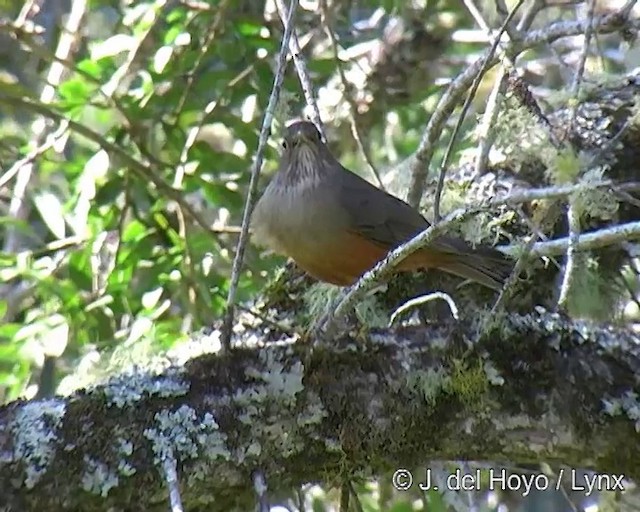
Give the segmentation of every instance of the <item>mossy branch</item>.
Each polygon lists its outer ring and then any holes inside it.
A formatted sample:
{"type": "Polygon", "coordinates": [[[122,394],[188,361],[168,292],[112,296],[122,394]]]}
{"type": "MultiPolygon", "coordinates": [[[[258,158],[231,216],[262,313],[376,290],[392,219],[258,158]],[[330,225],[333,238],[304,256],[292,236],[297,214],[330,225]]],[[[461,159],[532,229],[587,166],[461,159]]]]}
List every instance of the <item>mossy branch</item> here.
{"type": "MultiPolygon", "coordinates": [[[[204,354],[185,363],[169,360],[159,373],[138,370],[113,377],[102,385],[57,399],[12,403],[0,409],[0,493],[6,506],[21,510],[103,510],[135,504],[140,510],[166,509],[165,459],[175,456],[182,500],[187,510],[197,503],[214,503],[214,510],[248,509],[254,499],[252,471],[259,467],[274,493],[321,477],[335,482],[346,459],[355,471],[381,475],[390,467],[416,467],[428,460],[478,460],[541,461],[640,478],[640,444],[628,442],[640,430],[637,376],[640,372],[640,343],[635,332],[572,323],[555,314],[540,312],[525,316],[512,315],[490,325],[475,346],[468,345],[477,330],[476,322],[465,320],[403,330],[378,330],[357,341],[345,336],[318,347],[285,341],[262,348],[243,348],[224,354],[204,354]]],[[[205,346],[219,341],[219,331],[195,341],[205,346]]],[[[247,346],[264,335],[253,330],[244,334],[247,346]]]]}

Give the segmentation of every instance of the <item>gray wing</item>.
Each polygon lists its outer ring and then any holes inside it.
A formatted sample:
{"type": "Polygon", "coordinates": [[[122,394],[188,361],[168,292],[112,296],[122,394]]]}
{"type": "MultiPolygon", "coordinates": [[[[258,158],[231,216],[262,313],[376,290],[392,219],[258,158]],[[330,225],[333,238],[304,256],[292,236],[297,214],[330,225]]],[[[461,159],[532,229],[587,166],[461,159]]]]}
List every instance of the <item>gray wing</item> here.
{"type": "Polygon", "coordinates": [[[341,174],[342,182],[340,203],[345,206],[348,212],[352,230],[387,247],[396,247],[428,227],[428,222],[416,211],[403,201],[382,191],[359,176],[345,169],[341,174]]]}
{"type": "MultiPolygon", "coordinates": [[[[408,204],[400,199],[379,189],[354,173],[345,169],[341,174],[342,182],[340,202],[347,210],[353,231],[362,234],[368,238],[388,247],[396,247],[412,238],[430,226],[427,220],[408,204]]],[[[469,251],[469,246],[462,240],[444,236],[440,236],[430,244],[432,248],[445,252],[452,252],[469,251]]]]}

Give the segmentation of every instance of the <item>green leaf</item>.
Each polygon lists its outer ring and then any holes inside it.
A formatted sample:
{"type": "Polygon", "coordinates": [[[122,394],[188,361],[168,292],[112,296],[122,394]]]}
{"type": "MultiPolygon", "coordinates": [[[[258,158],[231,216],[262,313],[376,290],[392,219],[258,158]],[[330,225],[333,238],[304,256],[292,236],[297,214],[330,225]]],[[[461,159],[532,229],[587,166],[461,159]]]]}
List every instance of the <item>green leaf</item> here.
{"type": "Polygon", "coordinates": [[[69,109],[80,106],[84,106],[90,99],[93,95],[96,89],[96,86],[87,82],[84,78],[79,77],[77,78],[73,78],[64,82],[59,86],[58,91],[62,100],[59,104],[60,107],[64,109],[69,109]]]}
{"type": "Polygon", "coordinates": [[[244,200],[243,196],[236,190],[230,190],[227,185],[220,183],[208,183],[201,180],[201,189],[205,197],[211,205],[218,207],[222,207],[222,206],[233,209],[237,209],[240,208],[244,200]]]}
{"type": "MultiPolygon", "coordinates": [[[[5,323],[0,325],[0,340],[12,340],[20,329],[21,324],[17,323],[5,323]]],[[[3,354],[13,353],[13,349],[9,348],[13,345],[10,344],[0,343],[0,361],[4,360],[3,354]]]]}
{"type": "Polygon", "coordinates": [[[244,22],[235,23],[235,27],[238,34],[245,36],[260,36],[261,31],[263,27],[262,25],[256,23],[244,21],[244,22]]]}
{"type": "Polygon", "coordinates": [[[90,264],[87,252],[91,250],[89,247],[83,251],[79,251],[75,252],[70,256],[68,269],[70,278],[71,280],[79,290],[91,290],[92,284],[92,280],[90,268],[90,264]]]}
{"type": "Polygon", "coordinates": [[[77,68],[83,72],[91,76],[96,79],[99,79],[101,76],[103,71],[103,67],[99,65],[99,61],[86,59],[78,63],[77,68]]]}
{"type": "Polygon", "coordinates": [[[137,220],[128,223],[125,227],[122,234],[122,243],[138,242],[147,236],[151,234],[149,228],[137,220]]]}

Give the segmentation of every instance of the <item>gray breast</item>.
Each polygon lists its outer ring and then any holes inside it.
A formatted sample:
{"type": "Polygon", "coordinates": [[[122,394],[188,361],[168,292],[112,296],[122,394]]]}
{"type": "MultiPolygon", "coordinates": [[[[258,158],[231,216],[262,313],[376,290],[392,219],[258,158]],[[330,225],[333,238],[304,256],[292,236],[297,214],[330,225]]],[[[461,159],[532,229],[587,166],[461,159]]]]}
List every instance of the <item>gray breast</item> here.
{"type": "Polygon", "coordinates": [[[272,182],[267,188],[255,208],[252,217],[252,226],[254,242],[259,245],[265,246],[278,253],[292,257],[305,253],[321,251],[331,240],[332,233],[345,226],[347,220],[343,210],[339,207],[335,195],[320,183],[301,182],[284,188],[272,182]]]}

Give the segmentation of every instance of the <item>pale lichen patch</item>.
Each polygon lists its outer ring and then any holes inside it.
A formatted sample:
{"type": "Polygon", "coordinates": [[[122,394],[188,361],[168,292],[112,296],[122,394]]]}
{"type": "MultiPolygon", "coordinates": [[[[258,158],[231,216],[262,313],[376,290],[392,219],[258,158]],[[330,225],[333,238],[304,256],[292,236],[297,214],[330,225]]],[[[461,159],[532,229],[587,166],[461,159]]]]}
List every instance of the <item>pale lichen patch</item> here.
{"type": "Polygon", "coordinates": [[[632,390],[628,390],[619,398],[611,398],[602,399],[602,401],[605,413],[611,416],[616,416],[626,414],[629,419],[634,422],[635,431],[640,433],[640,402],[638,394],[632,390]]]}
{"type": "Polygon", "coordinates": [[[136,473],[136,469],[127,461],[127,457],[130,457],[133,453],[133,443],[130,441],[122,437],[118,437],[116,440],[116,450],[119,458],[118,463],[118,473],[123,476],[130,476],[136,473]]]}
{"type": "Polygon", "coordinates": [[[286,369],[282,361],[278,360],[274,352],[268,351],[260,353],[260,358],[266,368],[258,374],[248,371],[248,376],[259,377],[266,385],[266,390],[270,396],[285,401],[290,404],[295,403],[295,396],[304,389],[302,382],[304,374],[304,365],[299,361],[295,362],[290,368],[286,369]]]}
{"type": "Polygon", "coordinates": [[[47,470],[55,455],[58,438],[56,431],[60,426],[66,410],[65,402],[58,400],[44,400],[39,402],[25,403],[19,410],[10,427],[14,437],[14,450],[13,459],[24,464],[26,473],[25,486],[29,489],[33,488],[47,470]]]}
{"type": "Polygon", "coordinates": [[[104,385],[102,389],[109,405],[114,405],[119,408],[134,404],[139,401],[144,397],[151,396],[166,398],[180,396],[186,394],[189,389],[189,384],[177,376],[155,376],[144,371],[135,369],[117,376],[111,379],[104,385]]]}
{"type": "Polygon", "coordinates": [[[292,363],[285,361],[292,351],[287,349],[283,352],[268,351],[260,354],[259,363],[245,369],[245,374],[252,382],[250,386],[236,391],[233,395],[234,406],[241,408],[237,415],[238,421],[251,428],[250,437],[245,448],[239,448],[237,456],[242,460],[265,457],[265,447],[270,446],[281,456],[287,457],[301,452],[306,449],[300,431],[311,425],[320,424],[327,413],[317,395],[307,394],[299,396],[303,390],[304,365],[299,361],[292,363]],[[289,410],[297,410],[293,420],[284,420],[281,414],[276,414],[276,411],[289,410]],[[272,406],[273,414],[269,412],[272,406]]]}
{"type": "Polygon", "coordinates": [[[313,393],[309,393],[307,397],[310,401],[305,408],[296,418],[297,424],[298,426],[303,427],[311,425],[319,425],[328,414],[328,413],[321,403],[320,397],[313,393]]]}
{"type": "Polygon", "coordinates": [[[211,460],[222,458],[226,460],[230,460],[231,454],[226,445],[226,435],[219,431],[219,427],[212,414],[207,411],[201,419],[193,408],[187,405],[183,405],[175,411],[164,410],[155,414],[156,427],[145,429],[144,436],[151,441],[153,450],[155,454],[153,461],[157,464],[162,462],[168,457],[174,457],[178,460],[194,459],[201,457],[211,460]]]}
{"type": "Polygon", "coordinates": [[[504,386],[505,380],[501,375],[499,371],[489,359],[484,362],[484,370],[488,381],[491,385],[498,386],[504,386]]]}
{"type": "Polygon", "coordinates": [[[85,455],[84,460],[86,468],[81,481],[82,487],[85,491],[100,495],[102,497],[106,497],[110,490],[118,485],[119,481],[118,475],[108,467],[105,463],[97,461],[85,455]]]}

